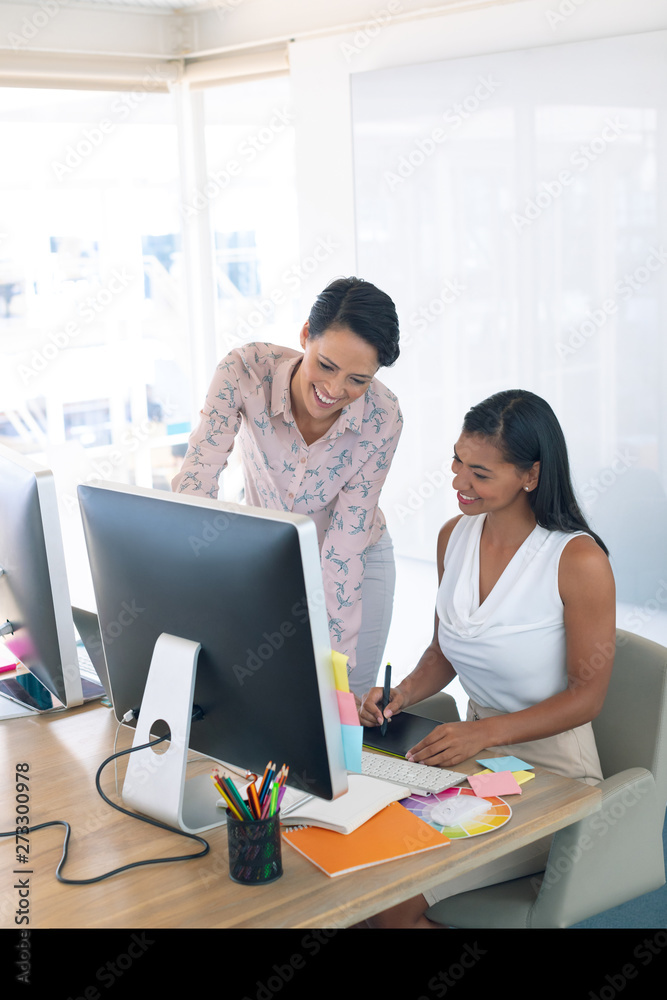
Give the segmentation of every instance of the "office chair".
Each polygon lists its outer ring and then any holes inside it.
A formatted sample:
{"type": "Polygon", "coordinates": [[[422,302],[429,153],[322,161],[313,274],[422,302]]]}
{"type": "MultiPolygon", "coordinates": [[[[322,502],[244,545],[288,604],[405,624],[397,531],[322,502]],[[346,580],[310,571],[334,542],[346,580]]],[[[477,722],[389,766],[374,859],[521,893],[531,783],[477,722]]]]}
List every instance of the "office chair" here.
{"type": "Polygon", "coordinates": [[[660,887],[666,882],[662,835],[667,797],[667,648],[637,635],[617,630],[615,662],[604,706],[593,725],[604,778],[598,787],[602,790],[601,810],[554,834],[545,872],[473,890],[440,901],[427,911],[427,916],[439,923],[460,928],[565,928],[660,887]]]}
{"type": "Polygon", "coordinates": [[[455,699],[448,693],[441,691],[404,710],[405,712],[433,720],[438,723],[461,721],[455,699]]]}

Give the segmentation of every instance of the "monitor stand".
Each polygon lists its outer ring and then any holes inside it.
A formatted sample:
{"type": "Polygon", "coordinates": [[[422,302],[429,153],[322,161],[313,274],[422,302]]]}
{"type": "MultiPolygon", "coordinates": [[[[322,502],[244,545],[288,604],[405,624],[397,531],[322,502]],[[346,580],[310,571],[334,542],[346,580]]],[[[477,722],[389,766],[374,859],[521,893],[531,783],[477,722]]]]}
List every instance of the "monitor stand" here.
{"type": "Polygon", "coordinates": [[[138,747],[150,742],[156,723],[163,720],[171,734],[166,752],[158,753],[151,747],[133,751],[130,755],[122,792],[124,804],[144,814],[189,833],[198,833],[226,823],[225,810],[217,806],[218,796],[208,774],[185,779],[198,655],[201,647],[197,642],[162,632],[155,645],[132,746],[138,747]]]}

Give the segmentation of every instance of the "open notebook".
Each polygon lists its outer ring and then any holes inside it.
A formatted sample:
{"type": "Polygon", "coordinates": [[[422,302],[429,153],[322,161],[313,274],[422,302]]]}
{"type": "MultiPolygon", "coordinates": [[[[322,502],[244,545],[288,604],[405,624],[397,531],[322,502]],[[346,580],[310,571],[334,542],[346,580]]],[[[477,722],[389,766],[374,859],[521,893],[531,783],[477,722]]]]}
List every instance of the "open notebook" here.
{"type": "Polygon", "coordinates": [[[316,798],[312,798],[297,806],[291,811],[280,816],[283,826],[317,826],[348,835],[365,823],[378,812],[392,802],[410,796],[410,790],[404,786],[360,774],[350,773],[348,777],[348,789],[347,793],[331,801],[316,798]]]}

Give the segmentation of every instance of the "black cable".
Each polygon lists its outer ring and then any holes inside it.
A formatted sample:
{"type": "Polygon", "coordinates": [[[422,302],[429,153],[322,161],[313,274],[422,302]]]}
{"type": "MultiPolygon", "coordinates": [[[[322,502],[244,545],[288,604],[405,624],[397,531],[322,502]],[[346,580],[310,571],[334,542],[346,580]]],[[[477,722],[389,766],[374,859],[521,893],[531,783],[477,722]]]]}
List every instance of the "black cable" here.
{"type": "MultiPolygon", "coordinates": [[[[204,850],[193,854],[172,857],[149,859],[131,863],[95,877],[87,879],[69,879],[60,874],[66,862],[71,830],[68,821],[58,820],[48,821],[28,828],[28,833],[52,826],[60,825],[66,828],[62,857],[56,870],[56,877],[62,883],[72,885],[83,885],[98,882],[127,870],[146,865],[188,860],[205,856],[211,848],[205,839],[154,819],[130,811],[111,801],[102,790],[100,784],[100,777],[103,770],[110,762],[121,756],[152,747],[170,738],[171,733],[146,744],[134,747],[115,753],[102,762],[96,774],[95,782],[98,793],[111,807],[128,816],[164,830],[175,833],[204,845],[204,850]]],[[[16,831],[0,832],[0,837],[16,836],[16,831]]]]}

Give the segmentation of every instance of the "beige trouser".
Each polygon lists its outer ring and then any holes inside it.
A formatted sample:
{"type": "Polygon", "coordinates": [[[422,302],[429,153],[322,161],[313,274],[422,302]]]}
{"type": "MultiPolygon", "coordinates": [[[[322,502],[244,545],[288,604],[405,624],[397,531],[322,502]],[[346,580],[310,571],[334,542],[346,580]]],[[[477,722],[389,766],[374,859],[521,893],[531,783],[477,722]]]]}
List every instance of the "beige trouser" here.
{"type": "MultiPolygon", "coordinates": [[[[556,773],[583,781],[588,784],[595,784],[603,778],[591,724],[587,724],[551,737],[530,742],[487,748],[493,753],[516,756],[531,764],[541,766],[556,773]]],[[[551,835],[480,867],[469,873],[423,893],[430,906],[442,899],[473,889],[541,872],[545,867],[552,839],[551,835]]],[[[479,706],[470,701],[468,706],[467,721],[502,714],[495,710],[479,706]]]]}

